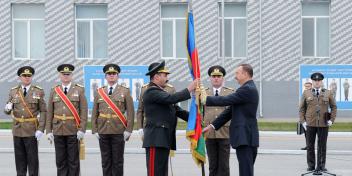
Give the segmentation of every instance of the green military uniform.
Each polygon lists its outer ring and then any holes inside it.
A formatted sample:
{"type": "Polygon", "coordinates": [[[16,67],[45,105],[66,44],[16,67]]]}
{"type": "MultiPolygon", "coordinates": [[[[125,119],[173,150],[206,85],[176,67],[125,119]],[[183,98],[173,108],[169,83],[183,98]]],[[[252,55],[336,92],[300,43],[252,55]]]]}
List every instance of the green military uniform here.
{"type": "MultiPolygon", "coordinates": [[[[130,91],[127,87],[122,86],[115,83],[115,87],[111,86],[107,86],[102,87],[107,95],[109,94],[109,97],[125,117],[127,124],[127,129],[123,124],[119,118],[116,114],[98,93],[96,95],[94,99],[94,104],[92,114],[92,134],[99,133],[99,142],[102,160],[103,174],[104,176],[108,176],[112,175],[115,176],[119,175],[123,176],[124,152],[125,144],[124,135],[129,135],[132,133],[134,122],[134,109],[133,100],[131,96],[130,91]],[[111,87],[111,95],[109,92],[111,87]]],[[[120,73],[120,67],[115,64],[107,64],[103,70],[105,74],[113,73],[117,74],[120,73]]],[[[125,137],[126,141],[129,137],[125,137]]]]}
{"type": "MultiPolygon", "coordinates": [[[[9,96],[8,103],[12,103],[12,109],[5,109],[5,114],[11,114],[13,119],[12,133],[13,133],[15,156],[17,175],[25,176],[27,172],[27,166],[28,168],[28,174],[32,176],[37,176],[39,168],[38,151],[38,144],[37,142],[40,138],[37,133],[40,133],[40,137],[44,131],[45,126],[46,114],[46,104],[44,98],[44,93],[43,89],[39,87],[34,85],[30,85],[26,87],[22,85],[18,85],[10,90],[9,96]],[[37,120],[39,115],[39,121],[37,120]]],[[[28,66],[24,66],[26,67],[21,67],[18,71],[18,76],[23,76],[25,75],[32,76],[35,72],[33,68],[28,66]]]]}
{"type": "MultiPolygon", "coordinates": [[[[140,97],[139,98],[138,97],[139,101],[137,112],[137,129],[141,129],[145,127],[146,121],[146,120],[144,109],[143,98],[144,93],[148,88],[149,84],[150,83],[143,85],[141,89],[140,97]]],[[[174,87],[170,84],[166,84],[166,87],[163,89],[167,92],[171,94],[175,93],[176,91],[174,87]]]]}
{"type": "MultiPolygon", "coordinates": [[[[308,169],[309,171],[314,170],[315,166],[315,149],[314,149],[316,134],[318,137],[318,152],[317,165],[316,170],[326,170],[325,166],[326,150],[326,145],[329,127],[335,121],[337,109],[336,102],[332,92],[329,90],[322,88],[312,88],[312,90],[304,90],[300,104],[300,108],[299,112],[300,116],[300,122],[307,126],[306,135],[307,133],[307,157],[308,169]],[[331,110],[331,119],[326,119],[329,107],[331,110]]],[[[314,81],[320,81],[324,79],[324,76],[320,73],[315,73],[310,77],[314,81]]]]}
{"type": "MultiPolygon", "coordinates": [[[[87,102],[84,92],[84,87],[80,85],[71,82],[69,85],[64,86],[63,84],[52,87],[48,102],[48,106],[47,121],[46,126],[47,134],[54,134],[54,140],[56,157],[57,175],[60,176],[78,176],[80,173],[79,148],[79,140],[78,133],[85,133],[87,120],[87,115],[88,111],[87,102]],[[80,124],[78,125],[75,120],[74,115],[68,107],[55,90],[56,87],[59,87],[66,95],[69,100],[77,111],[80,118],[80,124]]],[[[62,64],[56,69],[62,74],[70,74],[74,71],[74,66],[70,64],[62,64]]]]}

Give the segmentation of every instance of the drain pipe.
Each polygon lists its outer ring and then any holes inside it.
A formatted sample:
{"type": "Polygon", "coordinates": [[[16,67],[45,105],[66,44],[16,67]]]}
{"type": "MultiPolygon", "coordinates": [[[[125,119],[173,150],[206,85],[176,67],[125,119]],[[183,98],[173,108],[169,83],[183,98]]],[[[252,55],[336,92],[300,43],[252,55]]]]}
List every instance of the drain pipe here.
{"type": "Polygon", "coordinates": [[[260,95],[259,99],[260,103],[259,108],[260,108],[259,117],[262,118],[263,118],[263,85],[262,68],[262,0],[259,0],[259,16],[260,14],[259,21],[260,25],[259,34],[259,44],[260,46],[259,51],[260,69],[260,95]]]}

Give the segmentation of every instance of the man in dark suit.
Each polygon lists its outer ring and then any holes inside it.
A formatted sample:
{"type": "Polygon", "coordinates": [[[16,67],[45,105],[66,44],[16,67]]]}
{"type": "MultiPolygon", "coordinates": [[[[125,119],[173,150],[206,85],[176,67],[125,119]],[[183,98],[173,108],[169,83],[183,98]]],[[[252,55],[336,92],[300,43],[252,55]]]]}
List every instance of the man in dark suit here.
{"type": "Polygon", "coordinates": [[[168,158],[170,149],[172,150],[176,150],[176,131],[177,117],[181,118],[186,121],[188,120],[188,112],[180,108],[176,103],[187,100],[191,98],[190,93],[195,90],[195,88],[199,81],[196,80],[189,84],[188,88],[182,90],[182,91],[171,94],[164,90],[168,81],[168,76],[169,72],[165,67],[165,63],[164,61],[160,63],[153,63],[149,66],[147,75],[150,75],[150,83],[143,96],[143,100],[146,119],[146,124],[144,130],[143,148],[146,148],[146,157],[148,176],[168,176],[168,158]]]}
{"type": "Polygon", "coordinates": [[[253,167],[257,156],[257,149],[259,146],[259,135],[256,116],[259,98],[257,89],[252,79],[253,75],[253,70],[250,64],[240,64],[235,71],[235,78],[241,86],[232,94],[225,96],[210,96],[202,95],[202,102],[207,104],[205,106],[229,106],[218,117],[218,118],[205,128],[203,129],[204,133],[212,129],[217,130],[231,119],[230,130],[230,143],[232,148],[236,149],[237,158],[239,163],[239,168],[240,176],[254,176],[254,171],[253,167]]]}

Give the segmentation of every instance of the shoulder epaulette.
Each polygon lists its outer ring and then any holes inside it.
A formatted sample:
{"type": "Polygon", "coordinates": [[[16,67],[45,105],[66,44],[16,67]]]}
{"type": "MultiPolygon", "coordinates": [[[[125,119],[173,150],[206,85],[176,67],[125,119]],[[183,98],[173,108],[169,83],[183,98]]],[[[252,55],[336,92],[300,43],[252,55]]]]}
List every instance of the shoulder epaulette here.
{"type": "Polygon", "coordinates": [[[84,88],[84,86],[79,84],[74,84],[79,87],[84,88]]]}
{"type": "Polygon", "coordinates": [[[121,87],[126,88],[124,89],[129,89],[127,86],[121,85],[121,87]]]}
{"type": "Polygon", "coordinates": [[[142,84],[142,88],[144,88],[148,86],[150,84],[148,83],[143,85],[142,84]]]}
{"type": "Polygon", "coordinates": [[[228,89],[234,91],[234,89],[232,88],[226,87],[224,86],[225,89],[228,89]]]}
{"type": "Polygon", "coordinates": [[[42,90],[43,90],[43,88],[35,85],[35,86],[32,87],[42,90]]]}
{"type": "Polygon", "coordinates": [[[14,87],[10,89],[13,90],[19,88],[19,86],[16,86],[14,87]]]}
{"type": "Polygon", "coordinates": [[[206,88],[205,89],[205,90],[209,90],[209,87],[208,87],[206,88]]]}

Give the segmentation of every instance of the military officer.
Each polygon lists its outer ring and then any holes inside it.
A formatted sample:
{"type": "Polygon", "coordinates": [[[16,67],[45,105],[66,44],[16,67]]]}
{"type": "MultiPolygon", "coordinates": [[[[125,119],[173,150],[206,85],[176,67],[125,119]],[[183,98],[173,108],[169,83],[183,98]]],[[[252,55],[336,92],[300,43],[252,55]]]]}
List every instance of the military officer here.
{"type": "Polygon", "coordinates": [[[300,104],[300,108],[299,112],[300,116],[300,121],[306,130],[307,154],[308,171],[313,171],[314,169],[320,171],[326,171],[325,165],[326,155],[326,145],[329,128],[334,122],[336,117],[337,108],[335,99],[331,91],[323,88],[322,87],[324,77],[322,73],[312,73],[311,77],[313,85],[313,87],[311,90],[304,90],[300,104]],[[315,169],[315,148],[314,150],[316,136],[318,136],[318,149],[317,166],[315,169]],[[326,119],[328,111],[329,107],[331,110],[331,119],[326,119]]]}
{"type": "Polygon", "coordinates": [[[35,72],[34,68],[29,66],[25,66],[18,69],[17,74],[21,82],[21,84],[12,88],[9,94],[9,98],[5,107],[5,114],[11,114],[13,119],[13,125],[12,129],[14,145],[15,159],[17,175],[20,176],[26,176],[28,166],[28,176],[38,176],[39,169],[38,150],[38,141],[40,140],[44,132],[46,116],[46,104],[44,98],[44,90],[38,86],[32,84],[32,78],[35,72]]]}
{"type": "Polygon", "coordinates": [[[103,69],[108,85],[98,89],[97,94],[94,99],[94,103],[92,115],[92,132],[99,140],[101,155],[103,174],[105,176],[123,176],[124,153],[125,143],[129,138],[132,132],[134,123],[134,109],[133,100],[130,94],[130,90],[126,87],[118,85],[119,74],[121,70],[119,66],[115,64],[108,64],[103,67],[103,69]]]}
{"type": "MultiPolygon", "coordinates": [[[[150,85],[150,83],[143,85],[141,89],[141,93],[140,94],[138,107],[137,112],[137,125],[138,133],[142,140],[143,140],[143,129],[145,126],[146,119],[144,109],[143,98],[142,98],[144,93],[146,90],[150,85]]],[[[170,84],[167,83],[164,89],[167,92],[171,94],[172,94],[176,92],[175,88],[170,84]]]]}
{"type": "Polygon", "coordinates": [[[150,76],[151,81],[146,91],[144,92],[143,99],[146,121],[144,131],[143,148],[146,148],[146,157],[148,176],[168,176],[168,158],[170,150],[176,150],[176,131],[177,117],[187,121],[188,119],[188,112],[180,108],[176,103],[187,100],[191,98],[190,93],[194,91],[199,81],[198,79],[189,84],[187,88],[173,94],[168,93],[164,89],[168,81],[168,76],[169,72],[165,66],[165,61],[153,63],[147,68],[149,72],[145,75],[150,76]]]}
{"type": "MultiPolygon", "coordinates": [[[[230,121],[228,122],[222,127],[218,131],[212,130],[205,133],[206,139],[206,144],[207,152],[209,163],[209,176],[230,176],[229,161],[230,151],[229,132],[230,121]]],[[[225,96],[231,94],[234,90],[230,88],[224,86],[224,77],[226,73],[225,69],[221,65],[216,65],[208,68],[208,74],[210,78],[211,86],[212,87],[206,88],[207,95],[221,96],[225,96]]],[[[204,124],[207,126],[219,116],[219,114],[227,107],[221,106],[211,106],[205,107],[204,124]]]]}
{"type": "Polygon", "coordinates": [[[48,102],[48,108],[46,128],[48,137],[51,143],[54,141],[56,157],[57,175],[60,176],[78,176],[80,172],[79,150],[80,140],[83,140],[86,128],[87,116],[88,111],[87,106],[87,101],[84,94],[84,87],[78,84],[73,83],[72,80],[74,66],[70,64],[60,64],[57,68],[61,82],[61,84],[57,85],[52,88],[48,102]]]}

